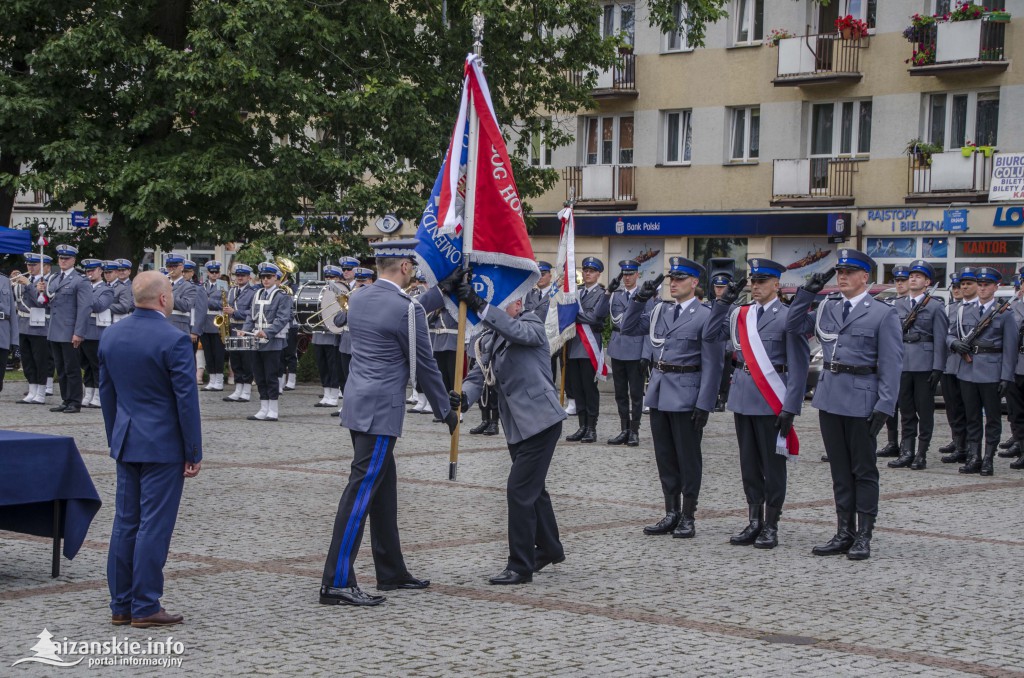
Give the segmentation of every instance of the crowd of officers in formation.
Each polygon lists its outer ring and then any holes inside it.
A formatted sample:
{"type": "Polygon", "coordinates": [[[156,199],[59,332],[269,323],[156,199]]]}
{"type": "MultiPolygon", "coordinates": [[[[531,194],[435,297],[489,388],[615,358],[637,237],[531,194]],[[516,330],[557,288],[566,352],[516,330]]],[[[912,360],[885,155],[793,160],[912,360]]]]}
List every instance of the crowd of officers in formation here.
{"type": "MultiPolygon", "coordinates": [[[[812,275],[790,301],[779,298],[779,283],[786,266],[764,258],[747,260],[751,302],[738,304],[748,281],[723,274],[713,276],[714,297],[702,302],[698,285],[707,272],[699,262],[671,256],[665,300],[661,277],[641,283],[637,261],[619,261],[619,274],[605,287],[598,282],[605,268],[596,256],[583,259],[577,322],[590,327],[599,349],[608,316],[613,330],[603,356],[610,362],[620,429],[606,444],[638,446],[643,413],[648,413],[666,515],[643,533],[693,538],[702,474],[701,439],[711,412],[726,408],[733,412],[748,522],[730,543],[774,549],[786,491],[786,463],[797,452],[787,440],[803,404],[812,336],[821,344],[823,367],[811,404],[819,410],[820,431],[832,475],[838,523],[836,535],[812,551],[817,555],[846,554],[849,559],[867,559],[878,504],[879,480],[876,457],[891,457],[889,468],[926,469],[933,431],[936,389],[940,386],[953,441],[941,449],[943,463],[960,463],[959,473],[993,475],[995,455],[1018,458],[1010,468],[1024,469],[1024,307],[1019,290],[1010,301],[995,299],[1002,274],[992,267],[968,267],[949,277],[950,304],[933,293],[940,283],[932,265],[923,259],[894,269],[897,298],[880,302],[867,292],[875,261],[855,249],[840,249],[834,270],[812,275]],[[746,306],[756,327],[758,366],[741,348],[746,306]],[[1001,403],[1005,397],[1012,434],[1001,444],[1001,403]],[[876,436],[887,427],[889,443],[877,452],[876,436]],[[838,291],[825,295],[823,289],[837,272],[838,291]]],[[[44,404],[58,374],[60,403],[50,411],[71,413],[99,405],[97,347],[103,330],[132,312],[131,261],[84,259],[76,270],[77,248],[59,244],[55,272],[48,254],[25,253],[26,272],[0,280],[0,362],[18,341],[29,389],[21,404],[44,404]]],[[[297,323],[294,285],[275,262],[234,266],[230,287],[221,280],[221,263],[207,262],[205,283],[196,278],[196,264],[173,252],[163,261],[173,289],[174,309],[168,320],[203,346],[210,379],[203,391],[224,391],[225,360],[229,361],[235,389],[224,401],[250,402],[252,382],[257,386],[260,408],[249,420],[277,421],[279,393],[295,388],[297,323]],[[246,337],[242,350],[225,350],[225,345],[246,337]],[[219,316],[230,322],[226,333],[215,320],[219,316]]],[[[576,414],[579,426],[565,441],[595,443],[599,409],[596,362],[579,333],[551,359],[552,384],[563,367],[569,415],[576,414]]],[[[324,394],[315,406],[340,410],[353,350],[345,305],[332,319],[334,327],[314,326],[311,341],[324,394]]],[[[436,366],[454,403],[457,320],[438,302],[426,316],[436,366]]],[[[349,299],[376,276],[351,256],[322,269],[328,292],[349,299]]],[[[523,312],[545,319],[555,290],[550,263],[540,261],[540,282],[523,300],[523,312]]],[[[472,434],[497,435],[500,396],[489,383],[474,397],[483,418],[472,434]]],[[[407,412],[429,414],[436,410],[415,387],[407,412]]],[[[425,276],[417,271],[404,294],[414,300],[428,292],[425,276]]],[[[471,370],[480,336],[468,342],[471,370]]]]}

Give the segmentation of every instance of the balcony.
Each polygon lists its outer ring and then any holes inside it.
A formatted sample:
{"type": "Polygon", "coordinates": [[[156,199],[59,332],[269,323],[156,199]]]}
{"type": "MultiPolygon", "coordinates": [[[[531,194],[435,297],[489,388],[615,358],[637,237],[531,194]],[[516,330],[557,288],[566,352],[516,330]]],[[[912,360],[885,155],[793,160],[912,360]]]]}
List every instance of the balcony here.
{"type": "Polygon", "coordinates": [[[930,158],[924,156],[911,154],[908,158],[908,194],[904,200],[908,203],[987,202],[993,163],[992,155],[987,156],[980,152],[975,152],[966,157],[960,150],[941,153],[933,153],[930,158]]]}
{"type": "Polygon", "coordinates": [[[19,207],[40,207],[44,206],[50,201],[50,197],[45,191],[37,189],[19,190],[15,198],[14,206],[19,207]]]}
{"type": "Polygon", "coordinates": [[[777,76],[773,81],[774,86],[808,86],[859,82],[863,76],[858,67],[860,52],[867,44],[867,38],[845,39],[838,33],[829,33],[788,38],[780,40],[777,47],[778,57],[777,76]]]}
{"type": "Polygon", "coordinates": [[[635,167],[623,165],[587,165],[580,167],[568,167],[563,170],[563,177],[566,189],[566,200],[574,198],[581,209],[596,210],[635,210],[637,206],[635,194],[635,167]]]}
{"type": "MultiPolygon", "coordinates": [[[[636,86],[636,56],[631,52],[617,54],[615,65],[610,69],[597,72],[597,82],[592,92],[592,96],[596,99],[634,99],[638,97],[638,92],[636,86]]],[[[574,85],[581,85],[584,79],[583,73],[572,73],[570,76],[574,85]]]]}
{"type": "Polygon", "coordinates": [[[992,73],[1005,71],[1009,65],[1005,50],[1006,23],[983,19],[977,20],[940,23],[927,29],[919,29],[914,61],[908,71],[913,76],[932,76],[965,71],[977,73],[992,73]]]}
{"type": "Polygon", "coordinates": [[[854,205],[853,186],[853,175],[858,172],[860,160],[852,158],[837,158],[819,157],[799,159],[776,159],[773,164],[773,191],[772,206],[846,206],[854,205]]]}

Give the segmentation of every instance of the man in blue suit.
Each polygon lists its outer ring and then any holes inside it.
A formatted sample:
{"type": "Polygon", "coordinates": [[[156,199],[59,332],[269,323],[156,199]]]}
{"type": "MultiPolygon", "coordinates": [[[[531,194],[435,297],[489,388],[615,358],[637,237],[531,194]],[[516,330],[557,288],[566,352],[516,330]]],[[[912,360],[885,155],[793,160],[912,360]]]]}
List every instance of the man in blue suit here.
{"type": "Polygon", "coordinates": [[[111,596],[112,624],[144,628],[182,623],[183,615],[169,614],[159,605],[163,590],[163,570],[173,532],[185,478],[195,477],[201,469],[202,442],[198,396],[190,336],[168,322],[174,302],[170,281],[158,272],[141,272],[132,285],[136,309],[131,316],[105,330],[99,348],[100,393],[107,437],[112,456],[117,462],[116,510],[108,558],[107,578],[111,596]]]}

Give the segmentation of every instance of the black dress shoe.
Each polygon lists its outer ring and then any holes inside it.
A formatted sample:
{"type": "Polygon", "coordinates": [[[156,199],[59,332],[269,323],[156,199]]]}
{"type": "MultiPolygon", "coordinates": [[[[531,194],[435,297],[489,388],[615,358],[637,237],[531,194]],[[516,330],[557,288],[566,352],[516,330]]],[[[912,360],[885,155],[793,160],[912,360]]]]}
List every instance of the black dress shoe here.
{"type": "Polygon", "coordinates": [[[326,605],[336,605],[343,604],[357,606],[374,606],[385,602],[386,597],[367,594],[356,586],[344,588],[338,588],[322,586],[320,590],[319,603],[326,605]]]}
{"type": "Polygon", "coordinates": [[[629,437],[629,430],[623,429],[619,434],[614,437],[607,440],[605,444],[612,445],[623,445],[628,441],[629,437]]]}
{"type": "Polygon", "coordinates": [[[392,582],[378,582],[376,589],[383,591],[390,591],[399,589],[414,590],[427,588],[430,584],[430,580],[420,580],[411,576],[392,582]]]}
{"type": "Polygon", "coordinates": [[[548,565],[559,564],[565,561],[565,557],[564,552],[556,557],[551,557],[538,551],[535,555],[535,561],[534,572],[538,572],[548,565]]]}
{"type": "Polygon", "coordinates": [[[646,526],[642,529],[645,535],[661,535],[671,533],[677,526],[681,517],[679,511],[668,511],[665,516],[660,521],[655,524],[646,526]]]}
{"type": "Polygon", "coordinates": [[[63,409],[63,413],[80,413],[81,409],[79,405],[70,404],[63,409]]]}
{"type": "Polygon", "coordinates": [[[505,569],[499,574],[488,579],[488,582],[493,585],[513,585],[524,584],[532,582],[532,574],[523,574],[507,569],[505,569]]]}
{"type": "Polygon", "coordinates": [[[630,431],[627,440],[626,445],[631,447],[635,447],[639,446],[639,441],[638,432],[634,431],[630,431]]]}
{"type": "Polygon", "coordinates": [[[566,441],[577,442],[581,440],[587,432],[587,426],[581,426],[575,433],[571,434],[565,438],[566,441]]]}
{"type": "Polygon", "coordinates": [[[49,411],[54,412],[62,412],[68,407],[68,403],[64,402],[57,406],[50,408],[49,411]]]}

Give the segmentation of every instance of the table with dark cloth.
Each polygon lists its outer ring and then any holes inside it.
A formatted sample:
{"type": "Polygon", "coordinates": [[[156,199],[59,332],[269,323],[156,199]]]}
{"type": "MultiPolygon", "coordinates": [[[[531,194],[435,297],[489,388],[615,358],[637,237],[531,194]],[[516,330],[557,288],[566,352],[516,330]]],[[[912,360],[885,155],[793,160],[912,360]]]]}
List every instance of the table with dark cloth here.
{"type": "Polygon", "coordinates": [[[73,560],[83,543],[91,522],[102,503],[73,438],[0,430],[0,529],[54,539],[52,577],[59,575],[59,543],[63,536],[63,554],[73,560]]]}

